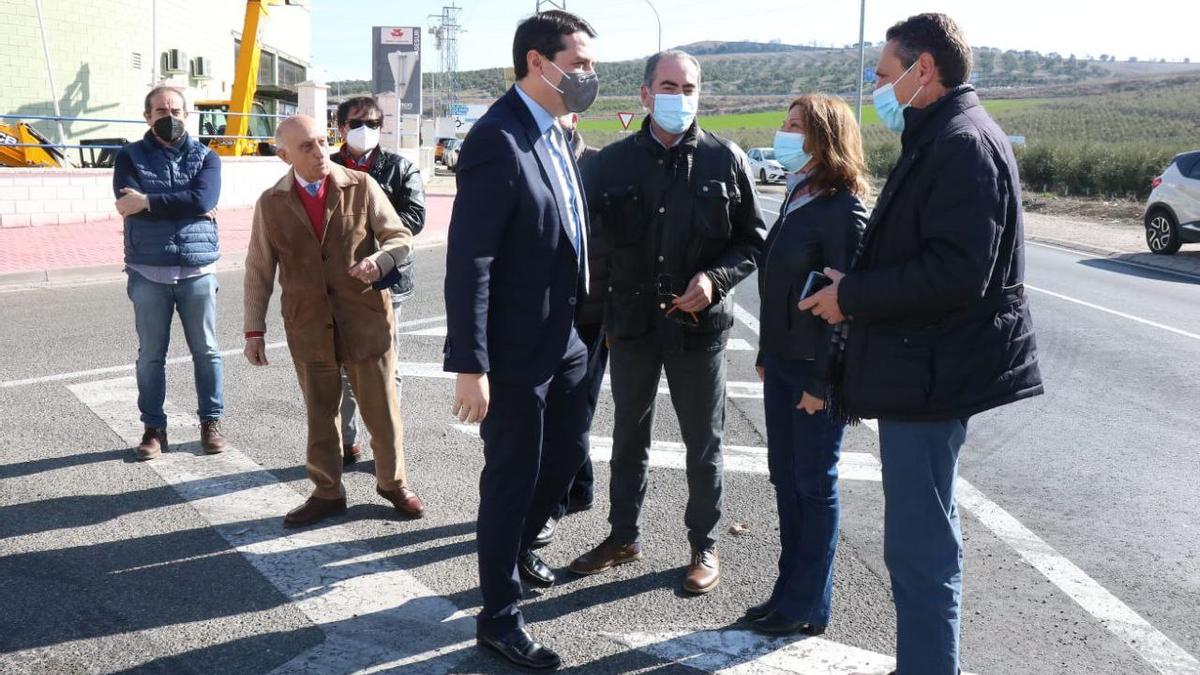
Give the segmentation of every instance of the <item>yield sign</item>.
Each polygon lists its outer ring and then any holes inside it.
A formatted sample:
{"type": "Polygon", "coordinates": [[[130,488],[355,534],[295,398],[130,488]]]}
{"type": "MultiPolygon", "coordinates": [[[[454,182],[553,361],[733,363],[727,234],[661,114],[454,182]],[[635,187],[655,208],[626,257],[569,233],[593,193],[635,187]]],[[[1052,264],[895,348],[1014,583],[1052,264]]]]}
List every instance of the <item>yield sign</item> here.
{"type": "Polygon", "coordinates": [[[624,131],[625,130],[628,130],[630,124],[635,114],[631,112],[618,112],[617,114],[624,131]]]}

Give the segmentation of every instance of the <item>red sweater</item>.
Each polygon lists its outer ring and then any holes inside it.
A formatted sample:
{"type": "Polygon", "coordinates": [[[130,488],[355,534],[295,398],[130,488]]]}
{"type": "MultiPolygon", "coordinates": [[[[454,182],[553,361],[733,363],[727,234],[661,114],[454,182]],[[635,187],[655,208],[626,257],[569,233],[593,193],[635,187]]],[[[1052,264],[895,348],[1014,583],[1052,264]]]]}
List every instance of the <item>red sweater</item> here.
{"type": "Polygon", "coordinates": [[[294,188],[308,216],[315,235],[319,242],[323,238],[325,226],[324,217],[328,178],[327,176],[322,182],[315,196],[311,195],[296,182],[294,188]]]}
{"type": "MultiPolygon", "coordinates": [[[[325,228],[324,215],[328,176],[322,182],[315,196],[310,195],[298,182],[294,182],[294,189],[303,206],[318,242],[322,239],[325,228]]],[[[245,338],[263,338],[265,333],[256,331],[245,332],[245,338]]]]}

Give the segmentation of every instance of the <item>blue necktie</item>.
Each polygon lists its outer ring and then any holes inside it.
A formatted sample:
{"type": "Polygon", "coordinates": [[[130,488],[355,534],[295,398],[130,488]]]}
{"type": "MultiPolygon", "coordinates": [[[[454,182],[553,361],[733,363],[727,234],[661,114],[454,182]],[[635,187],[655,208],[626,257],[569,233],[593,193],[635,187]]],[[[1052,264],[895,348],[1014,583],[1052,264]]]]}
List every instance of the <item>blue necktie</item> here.
{"type": "Polygon", "coordinates": [[[310,183],[305,186],[306,191],[313,197],[317,196],[319,189],[319,185],[315,183],[310,183]]]}

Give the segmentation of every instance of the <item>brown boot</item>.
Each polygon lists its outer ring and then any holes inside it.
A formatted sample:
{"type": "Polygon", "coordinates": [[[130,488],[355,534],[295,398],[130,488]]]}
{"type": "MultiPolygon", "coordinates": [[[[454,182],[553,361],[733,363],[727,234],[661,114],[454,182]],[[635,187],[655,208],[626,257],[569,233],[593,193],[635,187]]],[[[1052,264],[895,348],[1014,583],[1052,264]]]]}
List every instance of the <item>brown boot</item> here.
{"type": "Polygon", "coordinates": [[[203,420],[201,423],[201,442],[204,452],[208,454],[218,454],[222,452],[227,448],[228,444],[221,432],[219,425],[219,420],[203,420]]]}
{"type": "Polygon", "coordinates": [[[684,583],[684,590],[694,594],[704,594],[716,587],[720,579],[719,558],[717,551],[713,548],[709,548],[702,551],[693,550],[692,556],[687,571],[684,583]]]}
{"type": "Polygon", "coordinates": [[[343,466],[346,467],[351,466],[361,459],[362,455],[361,447],[356,443],[354,444],[347,444],[343,445],[343,466]]]}
{"type": "Polygon", "coordinates": [[[309,497],[304,504],[288,512],[284,519],[284,527],[301,527],[314,524],[328,517],[345,514],[347,510],[346,498],[326,499],[315,497],[309,497]]]}
{"type": "Polygon", "coordinates": [[[141,442],[136,450],[139,461],[149,460],[157,457],[163,452],[168,451],[168,442],[165,428],[146,427],[141,442]]]}
{"type": "Polygon", "coordinates": [[[377,486],[376,490],[379,495],[389,501],[399,513],[412,518],[422,518],[425,512],[425,507],[422,501],[415,492],[406,486],[402,485],[389,490],[385,490],[377,486]]]}
{"type": "Polygon", "coordinates": [[[581,575],[591,575],[608,570],[618,565],[636,561],[642,558],[640,543],[619,544],[610,537],[591,550],[575,559],[568,567],[571,572],[581,575]]]}

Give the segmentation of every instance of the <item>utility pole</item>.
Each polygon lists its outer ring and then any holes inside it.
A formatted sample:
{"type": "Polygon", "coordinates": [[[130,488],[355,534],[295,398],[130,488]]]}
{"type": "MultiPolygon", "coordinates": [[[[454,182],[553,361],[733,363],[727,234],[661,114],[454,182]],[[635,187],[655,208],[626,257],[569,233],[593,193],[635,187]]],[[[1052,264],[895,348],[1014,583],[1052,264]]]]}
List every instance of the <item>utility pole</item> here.
{"type": "Polygon", "coordinates": [[[860,66],[858,73],[858,93],[856,101],[856,119],[861,128],[862,116],[862,102],[864,91],[865,69],[865,14],[866,0],[861,0],[859,44],[860,66]]]}
{"type": "Polygon", "coordinates": [[[536,4],[535,13],[539,13],[543,11],[543,8],[548,9],[557,9],[566,11],[566,0],[536,0],[536,4]]]}
{"type": "MultiPolygon", "coordinates": [[[[437,21],[429,29],[435,38],[440,57],[441,79],[433,89],[442,100],[442,115],[448,115],[453,104],[457,102],[458,34],[466,31],[458,21],[462,9],[454,5],[442,7],[442,14],[429,16],[430,20],[437,21]]],[[[435,120],[438,115],[436,99],[433,109],[435,120]]]]}

